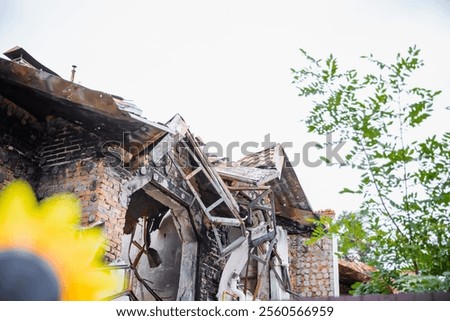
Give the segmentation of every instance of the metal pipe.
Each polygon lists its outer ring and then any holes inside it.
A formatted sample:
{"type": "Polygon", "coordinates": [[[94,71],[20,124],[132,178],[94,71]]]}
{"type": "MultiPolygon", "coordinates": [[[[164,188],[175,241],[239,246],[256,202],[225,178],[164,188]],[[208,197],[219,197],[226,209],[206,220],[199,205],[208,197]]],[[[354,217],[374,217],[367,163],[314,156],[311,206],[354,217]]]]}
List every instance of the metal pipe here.
{"type": "Polygon", "coordinates": [[[77,66],[76,65],[72,65],[71,75],[70,81],[73,82],[74,82],[76,70],[77,66]]]}

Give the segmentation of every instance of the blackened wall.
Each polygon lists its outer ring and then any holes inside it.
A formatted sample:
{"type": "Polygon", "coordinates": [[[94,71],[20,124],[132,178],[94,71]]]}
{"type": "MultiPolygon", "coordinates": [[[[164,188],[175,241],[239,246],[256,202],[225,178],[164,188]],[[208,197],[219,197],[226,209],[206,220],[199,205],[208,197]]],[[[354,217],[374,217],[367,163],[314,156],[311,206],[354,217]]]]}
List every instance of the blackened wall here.
{"type": "Polygon", "coordinates": [[[126,209],[119,201],[119,194],[123,192],[124,183],[131,174],[125,168],[112,166],[107,157],[102,154],[103,142],[101,138],[78,125],[68,122],[61,118],[52,117],[39,121],[26,111],[13,103],[0,96],[0,189],[15,179],[23,179],[29,182],[36,192],[38,199],[42,199],[58,193],[69,192],[78,196],[82,205],[81,225],[86,226],[100,221],[104,223],[104,229],[109,242],[106,246],[107,253],[105,258],[112,260],[120,257],[122,238],[126,209]]]}
{"type": "Polygon", "coordinates": [[[37,171],[37,160],[36,153],[42,131],[40,123],[31,115],[11,102],[0,96],[0,189],[6,186],[7,184],[15,179],[22,178],[27,180],[35,187],[37,171]]]}
{"type": "Polygon", "coordinates": [[[196,300],[205,301],[216,301],[221,275],[224,267],[225,261],[224,259],[220,259],[220,252],[212,230],[208,230],[203,233],[202,241],[199,244],[198,267],[196,300]]]}

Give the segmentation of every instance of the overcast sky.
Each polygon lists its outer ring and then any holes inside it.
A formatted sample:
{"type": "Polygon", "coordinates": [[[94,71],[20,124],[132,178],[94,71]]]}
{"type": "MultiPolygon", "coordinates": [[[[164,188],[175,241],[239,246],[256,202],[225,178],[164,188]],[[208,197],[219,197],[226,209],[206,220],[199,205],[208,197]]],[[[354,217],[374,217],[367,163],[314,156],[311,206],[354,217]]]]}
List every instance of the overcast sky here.
{"type": "MultiPolygon", "coordinates": [[[[325,138],[309,135],[300,121],[307,113],[309,108],[299,97],[291,81],[290,68],[300,66],[299,48],[303,48],[315,56],[325,56],[332,52],[345,66],[358,68],[360,55],[371,53],[381,58],[389,58],[415,44],[421,49],[426,65],[420,73],[423,86],[445,91],[436,103],[436,116],[425,126],[427,134],[448,129],[449,112],[444,110],[450,103],[450,0],[408,0],[252,1],[182,1],[66,1],[0,0],[0,52],[5,51],[16,45],[22,46],[38,60],[63,77],[69,78],[72,64],[78,65],[76,81],[87,87],[119,95],[134,101],[143,110],[146,117],[155,121],[164,122],[179,112],[190,125],[192,131],[206,141],[216,141],[226,147],[230,142],[261,142],[269,132],[273,142],[293,142],[294,147],[287,150],[290,156],[301,151],[303,145],[312,139],[323,143],[325,138]]],[[[350,196],[337,194],[340,189],[357,183],[359,177],[347,169],[322,166],[313,169],[301,164],[296,167],[297,174],[314,209],[333,208],[338,211],[357,208],[357,200],[350,196]]],[[[235,150],[235,158],[239,157],[239,151],[235,150]]]]}

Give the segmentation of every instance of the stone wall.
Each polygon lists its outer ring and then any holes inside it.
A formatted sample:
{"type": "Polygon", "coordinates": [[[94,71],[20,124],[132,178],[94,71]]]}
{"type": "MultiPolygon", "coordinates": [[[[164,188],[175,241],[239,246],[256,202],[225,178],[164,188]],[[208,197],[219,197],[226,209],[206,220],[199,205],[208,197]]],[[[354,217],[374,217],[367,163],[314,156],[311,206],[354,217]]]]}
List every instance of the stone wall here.
{"type": "Polygon", "coordinates": [[[333,270],[333,248],[331,239],[325,238],[312,245],[306,245],[305,241],[309,239],[299,235],[289,235],[289,268],[292,291],[303,297],[312,297],[333,296],[334,292],[333,279],[334,275],[333,270]]]}
{"type": "Polygon", "coordinates": [[[10,182],[16,179],[22,178],[30,182],[34,188],[35,178],[37,171],[37,158],[35,154],[36,149],[42,130],[41,126],[37,120],[30,114],[17,106],[8,100],[0,96],[0,190],[10,182]]]}
{"type": "Polygon", "coordinates": [[[32,186],[34,186],[36,169],[32,161],[22,155],[15,149],[11,146],[7,146],[3,145],[0,139],[0,148],[0,190],[4,188],[9,183],[16,179],[24,179],[30,182],[32,186]]]}

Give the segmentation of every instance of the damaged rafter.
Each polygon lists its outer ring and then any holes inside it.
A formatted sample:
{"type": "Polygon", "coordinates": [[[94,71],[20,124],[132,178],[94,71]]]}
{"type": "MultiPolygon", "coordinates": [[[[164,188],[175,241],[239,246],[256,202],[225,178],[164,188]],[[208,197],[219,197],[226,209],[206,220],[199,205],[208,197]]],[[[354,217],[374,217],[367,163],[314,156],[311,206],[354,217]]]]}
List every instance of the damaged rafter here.
{"type": "Polygon", "coordinates": [[[314,228],[314,227],[308,225],[302,224],[292,219],[285,217],[281,216],[277,216],[277,220],[278,224],[279,225],[285,229],[288,233],[289,234],[296,234],[305,235],[309,236],[312,232],[314,228]]]}
{"type": "Polygon", "coordinates": [[[220,177],[208,161],[206,156],[198,145],[197,142],[189,131],[186,131],[186,140],[179,141],[194,161],[196,166],[190,173],[186,173],[175,160],[173,156],[170,152],[168,154],[185,181],[195,199],[210,222],[222,257],[227,255],[247,239],[247,233],[245,230],[245,224],[240,215],[236,201],[220,177]],[[199,173],[203,174],[211,185],[218,198],[210,205],[206,206],[201,196],[191,181],[194,180],[199,173]],[[223,246],[219,231],[216,229],[220,226],[229,226],[238,227],[241,232],[241,236],[234,240],[230,245],[223,246]],[[222,203],[227,207],[230,217],[222,217],[216,216],[211,212],[222,203]]]}

